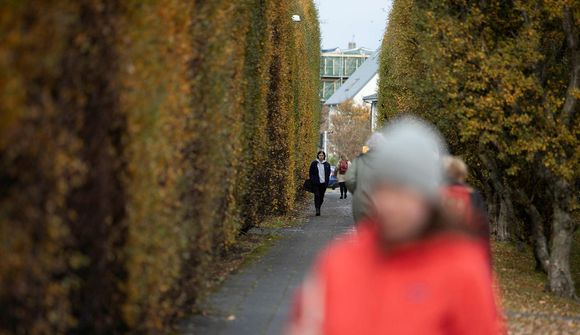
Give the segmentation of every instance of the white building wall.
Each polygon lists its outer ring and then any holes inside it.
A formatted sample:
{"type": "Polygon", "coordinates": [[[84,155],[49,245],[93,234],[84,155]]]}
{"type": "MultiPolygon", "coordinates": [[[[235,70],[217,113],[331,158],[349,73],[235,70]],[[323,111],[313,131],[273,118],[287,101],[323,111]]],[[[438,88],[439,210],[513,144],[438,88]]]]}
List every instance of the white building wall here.
{"type": "Polygon", "coordinates": [[[375,74],[369,81],[353,98],[353,102],[356,104],[361,105],[365,105],[363,98],[366,96],[372,95],[378,92],[378,74],[375,74]]]}

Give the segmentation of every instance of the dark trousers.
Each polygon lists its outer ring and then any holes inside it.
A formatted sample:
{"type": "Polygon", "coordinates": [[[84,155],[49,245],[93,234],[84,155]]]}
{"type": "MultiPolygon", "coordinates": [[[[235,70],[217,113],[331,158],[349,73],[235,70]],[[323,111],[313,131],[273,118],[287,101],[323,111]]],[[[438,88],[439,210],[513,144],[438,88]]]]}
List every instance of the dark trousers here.
{"type": "Polygon", "coordinates": [[[346,183],[344,182],[340,182],[339,185],[340,189],[341,197],[346,197],[347,195],[347,190],[346,183]]]}
{"type": "Polygon", "coordinates": [[[324,200],[324,196],[326,191],[327,185],[325,184],[316,184],[315,186],[314,199],[315,204],[315,208],[320,209],[324,200]]]}

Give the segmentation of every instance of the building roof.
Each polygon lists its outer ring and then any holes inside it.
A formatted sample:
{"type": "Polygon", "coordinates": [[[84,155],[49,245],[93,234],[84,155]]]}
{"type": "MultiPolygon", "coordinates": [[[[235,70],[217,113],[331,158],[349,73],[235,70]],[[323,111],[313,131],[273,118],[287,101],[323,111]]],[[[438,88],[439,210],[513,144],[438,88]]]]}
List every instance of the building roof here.
{"type": "Polygon", "coordinates": [[[326,101],[325,105],[337,105],[355,97],[365,86],[378,72],[379,68],[379,52],[376,52],[364,62],[334,94],[326,101]]]}
{"type": "Polygon", "coordinates": [[[322,50],[322,54],[323,56],[328,55],[372,55],[375,51],[364,47],[360,47],[351,49],[344,49],[344,50],[339,47],[335,47],[337,48],[325,49],[322,50]]]}

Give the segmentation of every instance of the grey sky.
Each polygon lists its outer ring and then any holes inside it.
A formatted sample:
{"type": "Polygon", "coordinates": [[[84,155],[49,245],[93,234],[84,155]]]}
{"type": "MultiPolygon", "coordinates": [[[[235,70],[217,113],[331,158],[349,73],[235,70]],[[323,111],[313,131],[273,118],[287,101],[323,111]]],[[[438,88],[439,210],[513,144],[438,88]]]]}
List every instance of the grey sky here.
{"type": "Polygon", "coordinates": [[[353,34],[357,46],[362,46],[377,50],[379,46],[385,29],[389,11],[391,7],[391,0],[313,0],[318,5],[321,24],[322,40],[322,44],[323,48],[328,48],[339,47],[346,48],[349,41],[353,40],[353,34]]]}

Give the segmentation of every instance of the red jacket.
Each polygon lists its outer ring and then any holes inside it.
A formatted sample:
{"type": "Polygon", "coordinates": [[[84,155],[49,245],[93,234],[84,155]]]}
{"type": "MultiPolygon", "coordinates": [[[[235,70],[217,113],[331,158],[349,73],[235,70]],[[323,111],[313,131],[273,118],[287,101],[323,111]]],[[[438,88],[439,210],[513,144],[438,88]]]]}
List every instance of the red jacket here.
{"type": "Polygon", "coordinates": [[[447,209],[464,228],[472,233],[480,239],[481,244],[485,250],[491,265],[490,229],[487,215],[487,211],[482,197],[476,190],[464,184],[459,184],[451,184],[441,188],[441,196],[443,204],[447,209]]]}
{"type": "Polygon", "coordinates": [[[478,242],[459,235],[446,234],[399,248],[387,253],[379,248],[376,230],[372,224],[366,223],[360,227],[358,235],[351,236],[334,243],[322,254],[310,278],[306,280],[296,299],[289,334],[364,335],[381,334],[412,335],[447,334],[503,334],[501,318],[496,302],[487,260],[478,242]]]}

